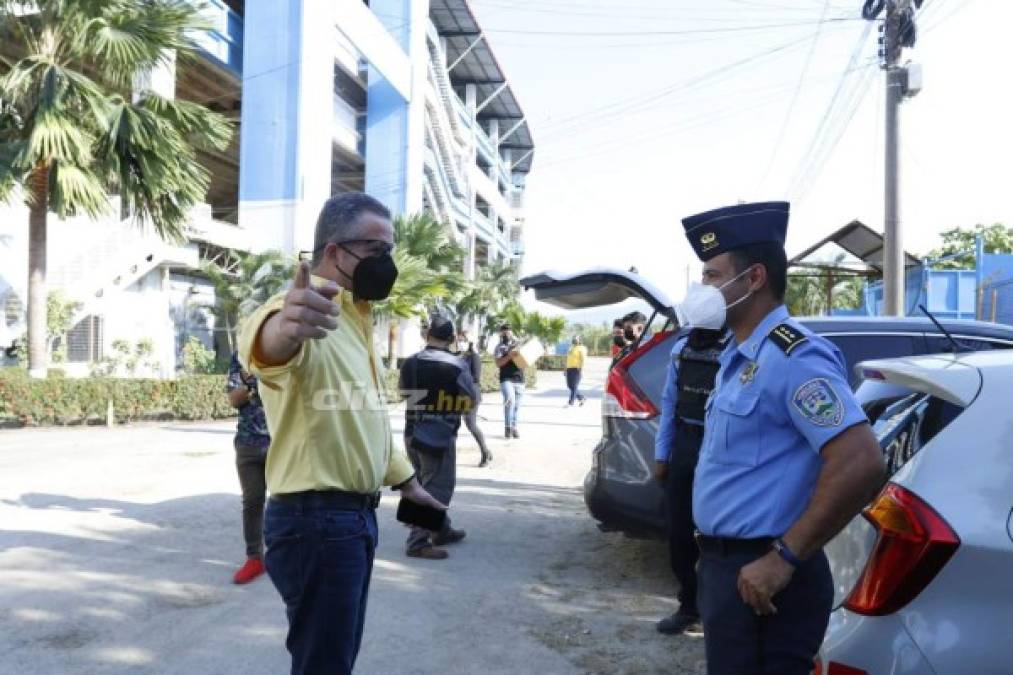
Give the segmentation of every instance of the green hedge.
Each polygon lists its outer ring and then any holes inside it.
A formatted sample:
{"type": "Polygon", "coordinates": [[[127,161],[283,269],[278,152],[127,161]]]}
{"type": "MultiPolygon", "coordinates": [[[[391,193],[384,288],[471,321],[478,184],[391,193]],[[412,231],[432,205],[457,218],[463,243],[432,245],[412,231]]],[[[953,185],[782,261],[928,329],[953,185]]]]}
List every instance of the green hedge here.
{"type": "Polygon", "coordinates": [[[220,375],[200,375],[171,380],[105,378],[96,377],[75,379],[59,377],[35,380],[29,378],[23,369],[0,369],[0,420],[28,426],[88,424],[105,422],[109,400],[113,403],[115,422],[149,419],[168,419],[201,420],[227,418],[235,415],[235,411],[229,404],[224,392],[224,378],[220,375]]]}
{"type": "Polygon", "coordinates": [[[563,355],[547,355],[540,357],[536,364],[537,370],[548,371],[564,371],[566,368],[566,364],[567,356],[563,355]]]}
{"type": "MultiPolygon", "coordinates": [[[[483,359],[480,387],[483,394],[500,392],[499,372],[492,359],[488,357],[483,359]]],[[[386,391],[388,400],[395,401],[401,399],[398,387],[399,371],[395,369],[387,369],[386,391]]],[[[535,388],[537,384],[537,368],[529,368],[525,370],[526,388],[531,389],[535,388]]]]}

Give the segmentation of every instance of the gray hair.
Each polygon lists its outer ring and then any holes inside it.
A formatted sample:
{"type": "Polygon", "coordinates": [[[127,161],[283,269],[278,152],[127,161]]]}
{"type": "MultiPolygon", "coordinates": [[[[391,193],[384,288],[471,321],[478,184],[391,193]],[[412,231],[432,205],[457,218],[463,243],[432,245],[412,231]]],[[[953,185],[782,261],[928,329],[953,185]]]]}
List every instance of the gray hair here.
{"type": "Polygon", "coordinates": [[[340,241],[354,240],[357,235],[359,217],[366,211],[388,219],[392,218],[389,209],[376,199],[366,194],[357,192],[350,192],[332,197],[325,203],[319,215],[315,230],[312,263],[315,267],[321,262],[324,249],[328,243],[340,241]]]}

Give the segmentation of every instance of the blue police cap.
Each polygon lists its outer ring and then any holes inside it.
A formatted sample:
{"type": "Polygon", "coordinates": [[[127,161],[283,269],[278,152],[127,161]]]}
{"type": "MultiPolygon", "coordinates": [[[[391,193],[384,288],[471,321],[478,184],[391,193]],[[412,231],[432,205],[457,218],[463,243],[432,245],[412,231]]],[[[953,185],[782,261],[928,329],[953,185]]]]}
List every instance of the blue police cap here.
{"type": "Polygon", "coordinates": [[[683,219],[686,237],[701,261],[705,262],[723,253],[750,245],[764,243],[776,243],[783,246],[785,242],[790,206],[789,202],[762,202],[730,206],[702,213],[683,219]]]}

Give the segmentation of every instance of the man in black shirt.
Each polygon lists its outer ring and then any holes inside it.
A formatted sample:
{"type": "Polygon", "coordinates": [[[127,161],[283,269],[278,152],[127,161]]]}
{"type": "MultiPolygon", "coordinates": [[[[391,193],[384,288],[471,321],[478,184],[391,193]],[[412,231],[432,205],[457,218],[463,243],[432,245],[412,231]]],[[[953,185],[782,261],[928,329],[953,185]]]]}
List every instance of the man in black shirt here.
{"type": "MultiPolygon", "coordinates": [[[[474,408],[478,399],[478,389],[466,364],[448,350],[456,335],[453,323],[445,317],[433,317],[428,328],[426,349],[404,361],[400,374],[400,389],[407,398],[405,444],[408,455],[416,470],[418,480],[427,491],[443,503],[449,505],[456,485],[456,442],[462,416],[474,408]]],[[[447,517],[442,530],[432,533],[419,527],[412,527],[407,542],[408,556],[435,560],[447,558],[447,551],[436,546],[458,542],[465,537],[465,531],[453,529],[447,517]]]]}
{"type": "Polygon", "coordinates": [[[472,410],[464,416],[464,422],[468,429],[479,445],[481,453],[481,460],[478,466],[482,468],[487,466],[493,460],[493,455],[489,450],[483,433],[478,424],[478,409],[481,402],[481,378],[482,358],[471,341],[466,331],[461,330],[458,337],[458,354],[468,367],[475,383],[479,398],[472,410]]]}
{"type": "Polygon", "coordinates": [[[525,376],[523,371],[516,363],[514,358],[519,352],[519,343],[515,340],[510,324],[501,324],[500,329],[500,341],[495,350],[494,355],[496,364],[500,371],[499,376],[504,405],[505,438],[519,438],[517,427],[517,417],[525,386],[525,376]]]}

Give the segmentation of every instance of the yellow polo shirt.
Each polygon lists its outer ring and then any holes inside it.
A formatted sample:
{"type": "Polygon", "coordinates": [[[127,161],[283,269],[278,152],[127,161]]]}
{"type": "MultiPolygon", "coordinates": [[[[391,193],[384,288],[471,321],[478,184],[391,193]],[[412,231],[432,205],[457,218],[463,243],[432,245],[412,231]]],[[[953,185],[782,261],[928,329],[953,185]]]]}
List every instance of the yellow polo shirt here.
{"type": "Polygon", "coordinates": [[[568,369],[572,368],[583,369],[584,367],[587,356],[587,348],[583,345],[578,345],[571,348],[568,353],[566,361],[566,368],[568,369]]]}
{"type": "MultiPolygon", "coordinates": [[[[259,393],[263,402],[272,443],[266,462],[266,486],[272,494],[334,489],[363,494],[374,493],[384,485],[399,485],[415,473],[403,450],[394,444],[382,383],[383,371],[374,355],[371,305],[366,301],[355,302],[347,290],[334,299],[342,306],[337,328],[321,339],[308,339],[289,362],[280,366],[267,366],[257,362],[253,354],[254,341],[264,321],[283,306],[284,293],[279,293],[252,314],[239,329],[239,353],[241,364],[260,379],[259,393]]],[[[326,279],[313,277],[314,285],[324,284],[326,279]]]]}

